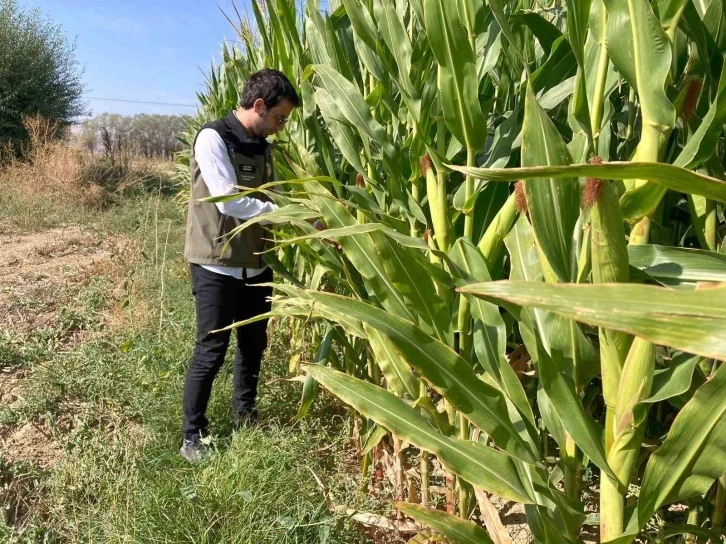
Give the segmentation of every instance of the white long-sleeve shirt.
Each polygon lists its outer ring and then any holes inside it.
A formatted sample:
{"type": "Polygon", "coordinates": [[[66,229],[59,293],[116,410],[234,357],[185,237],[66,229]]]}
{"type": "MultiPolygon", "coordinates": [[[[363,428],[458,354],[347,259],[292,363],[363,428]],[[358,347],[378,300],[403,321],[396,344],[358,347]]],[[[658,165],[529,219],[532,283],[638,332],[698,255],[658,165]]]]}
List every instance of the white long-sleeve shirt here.
{"type": "MultiPolygon", "coordinates": [[[[211,197],[222,196],[238,193],[238,184],[234,169],[229,157],[227,149],[221,137],[215,130],[208,128],[200,131],[194,146],[194,156],[211,197]]],[[[217,208],[221,214],[244,220],[251,219],[263,213],[267,213],[278,208],[276,204],[248,196],[243,196],[232,201],[216,203],[217,208]]],[[[245,272],[247,278],[253,277],[263,272],[266,267],[259,269],[210,265],[201,265],[206,269],[216,273],[232,276],[238,279],[243,279],[245,272]]]]}

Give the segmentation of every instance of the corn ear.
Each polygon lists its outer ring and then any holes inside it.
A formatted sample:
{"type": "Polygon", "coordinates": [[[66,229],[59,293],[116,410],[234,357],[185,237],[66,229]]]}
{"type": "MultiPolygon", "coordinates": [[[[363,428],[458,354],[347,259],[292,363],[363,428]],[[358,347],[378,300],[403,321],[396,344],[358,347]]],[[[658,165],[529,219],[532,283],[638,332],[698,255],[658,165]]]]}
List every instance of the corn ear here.
{"type": "MultiPolygon", "coordinates": [[[[587,179],[583,205],[590,208],[592,279],[593,283],[606,283],[627,282],[629,278],[629,263],[622,216],[614,185],[609,180],[587,179]]],[[[600,328],[600,350],[603,386],[603,394],[606,405],[611,408],[615,407],[621,370],[633,337],[625,333],[600,328]]]]}
{"type": "Polygon", "coordinates": [[[512,228],[518,216],[517,211],[516,199],[517,197],[516,193],[512,193],[487,228],[483,236],[478,245],[478,248],[484,257],[488,270],[492,270],[501,257],[504,249],[504,238],[512,228]]]}
{"type": "Polygon", "coordinates": [[[425,157],[423,163],[423,170],[425,174],[428,199],[435,239],[439,250],[447,253],[449,246],[449,223],[447,213],[447,198],[445,180],[435,174],[429,159],[425,157]]]}

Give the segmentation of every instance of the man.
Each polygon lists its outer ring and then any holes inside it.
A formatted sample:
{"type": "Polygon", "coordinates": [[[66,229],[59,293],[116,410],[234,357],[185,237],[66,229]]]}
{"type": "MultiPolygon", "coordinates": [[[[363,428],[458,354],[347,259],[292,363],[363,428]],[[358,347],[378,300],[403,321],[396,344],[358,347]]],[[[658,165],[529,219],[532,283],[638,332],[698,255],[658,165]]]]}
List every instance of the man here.
{"type": "MultiPolygon", "coordinates": [[[[191,267],[192,287],[196,308],[197,335],[193,358],[187,372],[183,396],[184,415],[182,456],[193,463],[205,458],[207,451],[201,440],[207,433],[208,420],[205,415],[214,379],[223,363],[231,335],[230,331],[211,334],[210,332],[269,311],[271,288],[254,286],[272,280],[272,272],[264,264],[259,254],[264,248],[264,230],[259,224],[252,225],[233,237],[225,236],[236,227],[256,216],[276,209],[276,205],[261,191],[223,203],[200,203],[201,198],[238,193],[236,186],[255,188],[274,180],[271,146],[265,139],[283,129],[293,109],[300,105],[300,99],[287,77],[277,70],[265,69],[252,74],[243,89],[239,107],[226,117],[205,125],[197,135],[192,147],[191,165],[192,175],[184,255],[191,267]]],[[[239,425],[257,420],[257,412],[255,406],[261,359],[267,344],[267,319],[235,329],[237,340],[234,362],[234,382],[233,407],[235,422],[239,425]]]]}

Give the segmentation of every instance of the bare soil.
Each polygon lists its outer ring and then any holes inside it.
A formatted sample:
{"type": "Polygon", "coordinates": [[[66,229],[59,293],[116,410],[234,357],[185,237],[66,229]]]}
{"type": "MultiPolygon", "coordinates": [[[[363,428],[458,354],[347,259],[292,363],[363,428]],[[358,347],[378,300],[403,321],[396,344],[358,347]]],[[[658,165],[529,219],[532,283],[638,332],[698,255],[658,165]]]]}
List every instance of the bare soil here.
{"type": "Polygon", "coordinates": [[[0,369],[0,405],[11,405],[17,401],[22,392],[23,384],[28,374],[27,369],[17,368],[8,368],[4,369],[0,369]]]}
{"type": "MultiPolygon", "coordinates": [[[[120,245],[118,240],[109,239],[94,231],[73,226],[51,229],[39,232],[24,232],[5,223],[0,223],[0,334],[6,338],[23,338],[35,331],[56,325],[60,318],[58,310],[72,299],[74,295],[96,275],[106,273],[116,266],[110,262],[113,255],[118,254],[120,245]]],[[[43,420],[33,420],[14,425],[0,424],[0,457],[7,463],[28,463],[42,469],[49,469],[63,456],[63,449],[54,439],[52,429],[43,420]]],[[[26,367],[0,367],[0,406],[11,409],[21,401],[31,370],[26,367]]],[[[67,348],[78,340],[78,334],[70,334],[62,347],[67,348]]]]}
{"type": "Polygon", "coordinates": [[[13,463],[22,462],[32,464],[42,469],[51,468],[63,455],[63,450],[60,445],[55,442],[51,429],[43,422],[36,422],[32,421],[26,423],[11,433],[7,439],[1,442],[3,454],[6,462],[13,463]]]}
{"type": "Polygon", "coordinates": [[[112,248],[96,233],[76,227],[57,228],[39,232],[21,232],[6,225],[0,225],[0,329],[21,334],[53,325],[57,318],[56,311],[76,289],[86,283],[108,263],[112,248]]]}
{"type": "Polygon", "coordinates": [[[513,544],[527,544],[533,541],[533,537],[527,525],[525,510],[522,504],[504,500],[496,496],[492,495],[489,499],[499,512],[500,519],[512,540],[513,544]]]}

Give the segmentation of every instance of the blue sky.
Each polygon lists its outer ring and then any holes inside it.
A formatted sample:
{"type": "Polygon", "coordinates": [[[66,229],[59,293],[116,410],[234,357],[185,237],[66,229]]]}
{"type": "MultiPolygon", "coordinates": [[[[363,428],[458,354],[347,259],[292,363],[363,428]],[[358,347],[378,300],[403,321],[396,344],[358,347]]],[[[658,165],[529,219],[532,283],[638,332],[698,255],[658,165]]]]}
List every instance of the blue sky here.
{"type": "MultiPolygon", "coordinates": [[[[87,95],[93,97],[186,104],[196,104],[195,92],[203,88],[204,76],[213,58],[218,59],[221,44],[224,39],[236,40],[235,32],[218,8],[235,19],[231,0],[208,1],[204,0],[20,0],[20,5],[27,7],[39,7],[46,16],[60,25],[68,37],[77,39],[76,55],[80,63],[85,66],[84,79],[88,87],[87,95]]],[[[185,107],[88,100],[92,114],[107,112],[124,114],[145,113],[194,113],[194,108],[185,107]]],[[[236,0],[237,7],[243,15],[246,6],[252,16],[249,0],[236,0]]]]}

